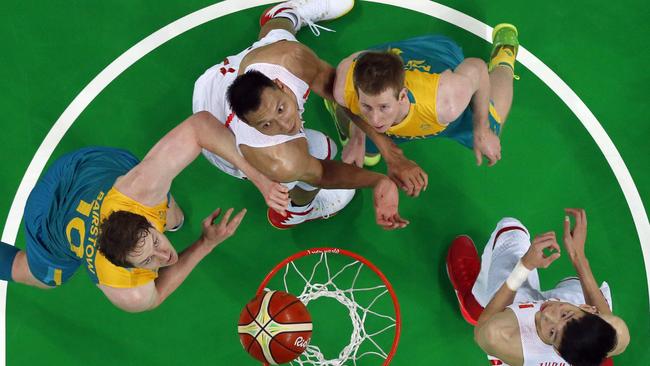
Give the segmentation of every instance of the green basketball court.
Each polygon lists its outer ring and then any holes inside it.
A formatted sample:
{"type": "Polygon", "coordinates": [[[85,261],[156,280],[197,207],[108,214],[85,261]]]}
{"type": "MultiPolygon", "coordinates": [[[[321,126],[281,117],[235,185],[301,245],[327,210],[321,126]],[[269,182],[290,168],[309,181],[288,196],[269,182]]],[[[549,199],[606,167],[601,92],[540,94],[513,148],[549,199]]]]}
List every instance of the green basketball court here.
{"type": "MultiPolygon", "coordinates": [[[[486,357],[473,340],[473,330],[462,318],[444,267],[447,246],[457,234],[469,234],[481,250],[499,218],[506,216],[518,217],[533,234],[550,230],[561,233],[565,207],[585,207],[589,218],[587,253],[598,282],[607,280],[612,289],[615,313],[627,321],[632,339],[626,352],[614,360],[616,365],[650,365],[650,320],[646,266],[638,228],[648,230],[647,213],[637,205],[637,227],[621,186],[600,147],[573,112],[541,79],[519,63],[513,108],[502,134],[503,158],[495,167],[476,167],[473,153],[450,139],[420,140],[401,146],[429,175],[429,189],[416,199],[400,194],[400,213],[412,223],[401,231],[385,232],[374,223],[371,191],[359,191],[349,206],[336,216],[280,232],[267,224],[265,204],[253,185],[225,175],[200,157],[176,179],[171,191],[186,214],[185,228],[168,236],[180,251],[200,236],[200,221],[217,207],[249,208],[237,234],[212,252],[165,303],[149,313],[130,314],[113,307],[81,270],[63,287],[48,292],[11,283],[6,290],[6,365],[257,365],[240,346],[236,327],[239,314],[269,270],[289,255],[313,247],[339,247],[358,253],[374,263],[392,282],[402,310],[402,334],[394,365],[488,365],[486,357]]],[[[214,3],[206,0],[168,1],[114,1],[108,2],[5,2],[0,13],[2,99],[3,122],[0,194],[0,224],[6,221],[23,175],[51,128],[72,102],[101,71],[139,41],[180,18],[214,3]]],[[[589,108],[618,150],[629,173],[643,202],[650,203],[649,136],[647,90],[650,80],[647,71],[647,4],[641,1],[533,2],[448,0],[439,2],[491,26],[507,21],[519,27],[521,45],[557,74],[589,108]]],[[[240,11],[218,18],[178,35],[135,62],[90,101],[69,129],[58,127],[63,136],[51,155],[37,157],[49,164],[62,154],[91,144],[126,148],[141,158],[163,135],[190,114],[193,83],[204,70],[255,42],[259,16],[264,8],[247,1],[225,1],[240,11]]],[[[491,44],[464,29],[437,18],[404,8],[424,1],[392,1],[401,7],[370,1],[359,1],[347,16],[324,25],[336,30],[316,36],[304,28],[297,37],[332,65],[355,51],[376,44],[429,33],[446,34],[463,46],[465,55],[487,58],[491,44]]],[[[346,309],[333,299],[320,298],[309,305],[314,317],[314,341],[331,358],[347,343],[352,327],[346,309]]],[[[303,116],[308,126],[335,137],[336,131],[319,97],[312,94],[303,116]]],[[[551,287],[560,279],[574,274],[568,258],[562,258],[540,274],[543,289],[551,287]]],[[[362,357],[356,365],[380,365],[379,357],[362,357]]],[[[377,309],[390,314],[391,301],[380,301],[377,309]]],[[[22,226],[14,243],[24,249],[22,226]]],[[[6,239],[14,222],[7,222],[2,238],[6,239]]],[[[389,350],[390,336],[378,339],[389,350]]],[[[384,172],[383,162],[375,169],[384,172]]]]}

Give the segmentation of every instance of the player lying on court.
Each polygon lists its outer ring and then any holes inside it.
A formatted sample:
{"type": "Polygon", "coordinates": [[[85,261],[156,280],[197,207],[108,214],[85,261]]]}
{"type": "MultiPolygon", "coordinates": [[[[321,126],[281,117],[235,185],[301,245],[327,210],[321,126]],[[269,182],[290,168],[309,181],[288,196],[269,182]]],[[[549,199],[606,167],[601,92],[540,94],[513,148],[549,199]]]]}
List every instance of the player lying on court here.
{"type": "Polygon", "coordinates": [[[578,276],[564,279],[552,290],[541,292],[537,268],[546,268],[560,256],[560,249],[553,231],[536,236],[531,244],[528,230],[516,219],[504,218],[498,224],[486,246],[480,261],[472,240],[466,236],[458,236],[450,247],[447,260],[448,273],[459,300],[461,311],[466,320],[476,326],[474,330],[476,343],[494,360],[492,365],[549,365],[598,366],[605,358],[621,354],[628,345],[630,338],[626,323],[612,313],[612,303],[609,286],[605,281],[599,288],[593,275],[585,253],[587,219],[584,209],[566,209],[567,215],[574,216],[575,224],[572,230],[569,216],[565,217],[563,238],[565,251],[568,255],[578,276]]]}
{"type": "Polygon", "coordinates": [[[489,65],[477,58],[465,58],[461,49],[454,41],[442,36],[424,36],[380,45],[355,53],[341,61],[337,68],[334,96],[338,105],[325,102],[336,123],[344,147],[342,155],[343,161],[360,166],[373,166],[384,156],[390,176],[410,195],[417,196],[427,186],[428,176],[416,163],[406,158],[397,144],[417,139],[440,137],[451,138],[474,151],[478,166],[485,155],[489,161],[489,167],[501,160],[500,132],[511,108],[515,59],[518,48],[517,29],[508,23],[496,26],[493,33],[493,48],[489,65]]]}
{"type": "MultiPolygon", "coordinates": [[[[311,90],[326,99],[333,100],[332,89],[336,70],[307,47],[297,41],[294,35],[304,24],[315,28],[314,22],[337,18],[348,12],[355,5],[353,0],[302,0],[282,3],[268,9],[262,14],[259,40],[239,54],[227,57],[223,62],[210,68],[196,81],[193,98],[193,112],[209,111],[234,134],[238,150],[253,166],[273,180],[285,183],[290,190],[291,204],[284,215],[268,209],[268,220],[276,228],[288,228],[306,221],[329,217],[344,208],[353,197],[355,188],[373,187],[376,222],[385,229],[404,228],[408,222],[400,217],[398,211],[398,188],[387,176],[331,160],[336,154],[336,144],[321,132],[303,128],[302,114],[304,105],[311,90]]],[[[204,156],[222,171],[237,178],[245,178],[244,174],[213,154],[205,151],[204,156]]]]}
{"type": "Polygon", "coordinates": [[[269,181],[252,167],[233,149],[214,143],[221,139],[232,139],[231,134],[208,113],[204,112],[193,115],[167,134],[152,148],[141,162],[126,150],[101,147],[89,147],[64,155],[52,164],[33,189],[27,201],[24,214],[26,249],[20,250],[6,243],[0,243],[0,279],[45,288],[61,285],[71,277],[80,265],[84,265],[92,279],[114,305],[129,312],[138,312],[156,308],[182,283],[197,264],[219,244],[234,233],[246,213],[245,209],[231,217],[234,209],[228,209],[219,222],[214,223],[221,213],[219,208],[203,220],[203,231],[199,239],[181,253],[177,253],[163,232],[178,230],[184,221],[184,214],[169,193],[172,180],[197,157],[202,148],[218,153],[244,171],[268,197],[277,193],[279,198],[273,206],[280,209],[289,199],[279,194],[275,183],[269,181]]]}

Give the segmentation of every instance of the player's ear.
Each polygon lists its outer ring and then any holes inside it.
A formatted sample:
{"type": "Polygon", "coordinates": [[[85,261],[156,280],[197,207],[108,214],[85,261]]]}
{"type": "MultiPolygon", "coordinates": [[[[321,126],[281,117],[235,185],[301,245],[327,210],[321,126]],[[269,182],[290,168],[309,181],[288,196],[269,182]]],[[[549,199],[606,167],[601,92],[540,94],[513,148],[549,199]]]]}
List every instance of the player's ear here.
{"type": "Polygon", "coordinates": [[[403,87],[400,91],[398,95],[398,101],[402,102],[408,99],[408,92],[406,87],[403,87]]]}
{"type": "Polygon", "coordinates": [[[284,90],[286,86],[282,81],[277,78],[276,77],[273,81],[274,83],[279,89],[284,91],[284,90]]]}

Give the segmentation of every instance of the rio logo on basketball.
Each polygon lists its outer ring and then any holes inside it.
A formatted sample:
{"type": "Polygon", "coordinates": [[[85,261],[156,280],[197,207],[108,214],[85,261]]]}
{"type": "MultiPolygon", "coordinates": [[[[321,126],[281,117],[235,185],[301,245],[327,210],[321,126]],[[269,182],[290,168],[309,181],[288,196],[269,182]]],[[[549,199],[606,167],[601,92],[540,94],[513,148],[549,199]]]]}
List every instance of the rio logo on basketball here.
{"type": "Polygon", "coordinates": [[[304,304],[296,297],[288,293],[280,291],[267,291],[257,296],[247,304],[241,312],[238,327],[239,336],[243,347],[251,356],[262,362],[273,365],[290,362],[302,354],[310,343],[312,332],[312,322],[311,317],[304,304]]]}

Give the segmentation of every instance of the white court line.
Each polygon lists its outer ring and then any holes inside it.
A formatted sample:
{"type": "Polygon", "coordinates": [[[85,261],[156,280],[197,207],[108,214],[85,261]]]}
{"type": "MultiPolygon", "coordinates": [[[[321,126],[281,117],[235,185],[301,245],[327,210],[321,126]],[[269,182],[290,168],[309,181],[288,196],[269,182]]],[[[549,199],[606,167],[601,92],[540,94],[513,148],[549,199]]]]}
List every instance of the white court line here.
{"type": "MultiPolygon", "coordinates": [[[[648,297],[650,302],[650,223],[645,209],[637,188],[620,154],[611,139],[597,119],[585,104],[561,78],[540,60],[520,45],[517,60],[539,78],[564,102],[580,121],[590,134],[605,157],[621,188],[631,212],[640,242],[644,261],[648,291],[648,297]]],[[[409,1],[397,0],[365,0],[367,1],[396,6],[425,14],[447,22],[464,29],[491,43],[492,28],[485,24],[467,15],[449,7],[427,0],[413,0],[409,1]]]]}
{"type": "MultiPolygon", "coordinates": [[[[12,203],[2,235],[2,241],[11,244],[15,242],[26,200],[55,148],[76,119],[103,89],[123,72],[140,59],[156,48],[186,31],[212,20],[242,10],[275,2],[274,0],[227,0],[199,10],[169,24],[139,42],[124,53],[98,74],[75,98],[55,123],[36,152],[25,173],[12,203]]],[[[593,114],[573,91],[557,75],[526,49],[519,47],[518,61],[536,75],[556,93],[574,113],[595,140],[613,171],[623,191],[631,211],[641,244],[645,264],[650,300],[650,224],[638,191],[626,166],[613,143],[593,114]]],[[[456,10],[428,0],[365,0],[372,2],[395,6],[425,14],[442,20],[464,29],[491,43],[492,28],[485,24],[456,10]]],[[[0,334],[3,338],[0,342],[0,366],[4,366],[6,361],[6,282],[0,281],[0,334]]]]}

